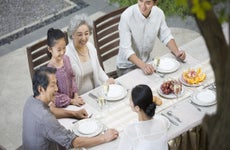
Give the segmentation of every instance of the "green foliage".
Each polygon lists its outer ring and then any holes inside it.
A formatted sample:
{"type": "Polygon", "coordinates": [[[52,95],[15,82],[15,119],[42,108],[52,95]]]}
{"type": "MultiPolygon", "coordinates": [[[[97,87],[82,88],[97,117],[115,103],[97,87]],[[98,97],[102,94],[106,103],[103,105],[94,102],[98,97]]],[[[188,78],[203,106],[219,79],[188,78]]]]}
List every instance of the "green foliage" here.
{"type": "Polygon", "coordinates": [[[210,10],[211,9],[211,5],[208,1],[204,0],[192,0],[193,6],[191,10],[193,14],[194,13],[197,17],[198,19],[203,20],[205,19],[206,15],[206,11],[210,10]]]}
{"type": "MultiPolygon", "coordinates": [[[[229,5],[229,0],[192,0],[192,5],[191,12],[196,15],[198,19],[203,20],[204,20],[206,16],[206,12],[211,9],[213,8],[215,12],[219,19],[220,23],[224,22],[225,21],[229,21],[227,15],[229,15],[228,7],[230,4],[229,5]]],[[[176,0],[178,5],[184,5],[185,2],[186,4],[188,0],[176,0]]]]}
{"type": "MultiPolygon", "coordinates": [[[[227,21],[225,20],[229,21],[227,16],[228,14],[227,13],[229,8],[227,7],[229,4],[228,0],[192,0],[193,6],[191,10],[189,9],[187,4],[188,2],[188,0],[158,0],[158,7],[160,7],[164,12],[166,16],[175,15],[177,15],[183,17],[183,18],[187,16],[188,15],[195,14],[198,18],[202,20],[205,19],[206,13],[206,12],[212,8],[212,6],[217,6],[217,9],[214,8],[215,11],[220,21],[220,22],[227,21]]],[[[129,6],[137,3],[139,1],[137,0],[109,0],[110,3],[115,3],[119,4],[120,7],[127,6],[129,6]]]]}
{"type": "MultiPolygon", "coordinates": [[[[160,7],[164,12],[166,16],[175,15],[180,15],[178,16],[184,17],[189,14],[189,10],[185,2],[185,5],[177,5],[176,1],[178,0],[158,0],[158,7],[160,7]]],[[[129,6],[137,3],[138,0],[109,0],[109,2],[114,3],[118,3],[121,7],[125,6],[129,6]]],[[[182,2],[185,0],[179,0],[182,2]]]]}

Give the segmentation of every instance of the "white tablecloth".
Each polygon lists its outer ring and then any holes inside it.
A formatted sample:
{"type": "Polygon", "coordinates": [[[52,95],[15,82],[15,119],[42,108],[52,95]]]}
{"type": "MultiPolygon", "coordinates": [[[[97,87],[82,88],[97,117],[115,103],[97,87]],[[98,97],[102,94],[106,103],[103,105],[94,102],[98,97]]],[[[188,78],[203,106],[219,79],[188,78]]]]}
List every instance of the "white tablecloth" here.
{"type": "MultiPolygon", "coordinates": [[[[118,82],[128,90],[128,94],[124,99],[117,101],[108,103],[106,108],[101,111],[99,108],[96,100],[88,96],[88,93],[82,95],[83,99],[88,103],[84,106],[90,113],[94,113],[93,117],[99,120],[108,128],[114,128],[118,130],[122,137],[122,131],[124,127],[133,122],[137,121],[137,114],[131,110],[129,104],[130,92],[133,87],[139,84],[146,84],[150,86],[155,96],[159,96],[157,89],[161,86],[162,82],[170,78],[178,79],[181,75],[183,71],[189,68],[194,67],[194,68],[201,67],[203,72],[205,72],[207,76],[206,79],[202,85],[198,87],[188,87],[184,86],[185,91],[183,95],[177,99],[169,99],[161,97],[163,104],[156,109],[156,113],[165,113],[170,110],[182,121],[178,127],[172,124],[168,132],[169,139],[173,139],[184,132],[198,125],[202,122],[202,119],[206,113],[210,114],[215,113],[216,107],[215,105],[208,107],[199,107],[203,111],[198,111],[189,101],[190,97],[194,91],[202,89],[208,85],[214,82],[214,77],[213,72],[208,59],[200,62],[187,53],[186,63],[181,63],[181,64],[178,70],[172,73],[168,74],[162,79],[158,74],[148,75],[144,75],[142,71],[139,69],[134,70],[129,73],[124,75],[117,79],[117,83],[118,82]]],[[[96,150],[103,149],[116,149],[119,143],[119,138],[111,142],[93,147],[88,149],[96,150]]],[[[71,130],[73,120],[71,119],[59,120],[65,126],[71,130]]],[[[101,87],[99,87],[89,92],[91,92],[96,95],[100,92],[101,87]]],[[[167,54],[162,57],[171,57],[175,59],[171,54],[167,54]]]]}

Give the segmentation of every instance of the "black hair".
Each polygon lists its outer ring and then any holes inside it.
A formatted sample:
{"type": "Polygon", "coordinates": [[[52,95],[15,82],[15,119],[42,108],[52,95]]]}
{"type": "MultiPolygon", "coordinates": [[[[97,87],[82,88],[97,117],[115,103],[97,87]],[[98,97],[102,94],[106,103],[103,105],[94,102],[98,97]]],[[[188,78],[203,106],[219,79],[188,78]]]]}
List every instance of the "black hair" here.
{"type": "Polygon", "coordinates": [[[49,83],[48,73],[49,74],[55,74],[56,72],[56,68],[46,67],[48,66],[44,66],[42,67],[41,67],[36,70],[35,71],[34,75],[33,76],[32,82],[33,86],[33,91],[34,95],[33,96],[35,97],[39,95],[40,94],[38,90],[39,85],[40,86],[44,88],[46,90],[49,83]]]}
{"type": "Polygon", "coordinates": [[[55,44],[56,40],[58,40],[62,38],[65,38],[65,34],[59,29],[50,28],[49,30],[48,28],[47,35],[47,44],[49,47],[53,47],[55,44]]]}
{"type": "Polygon", "coordinates": [[[138,106],[144,111],[147,116],[152,117],[153,117],[155,113],[156,105],[153,101],[153,97],[152,92],[149,86],[145,85],[137,85],[137,86],[133,88],[131,93],[132,99],[134,106],[138,106]]]}
{"type": "MultiPolygon", "coordinates": [[[[53,47],[54,46],[56,41],[62,38],[64,38],[65,40],[66,43],[66,39],[65,38],[66,38],[64,33],[59,29],[49,28],[47,32],[47,44],[49,47],[53,47]]],[[[52,56],[49,51],[48,53],[47,51],[48,56],[51,58],[52,56]]]]}

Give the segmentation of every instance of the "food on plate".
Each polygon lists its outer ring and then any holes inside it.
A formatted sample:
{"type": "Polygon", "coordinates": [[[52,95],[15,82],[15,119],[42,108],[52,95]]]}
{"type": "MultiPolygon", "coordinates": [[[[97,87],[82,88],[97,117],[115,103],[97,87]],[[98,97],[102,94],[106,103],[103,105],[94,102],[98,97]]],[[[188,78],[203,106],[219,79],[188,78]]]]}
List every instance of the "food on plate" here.
{"type": "MultiPolygon", "coordinates": [[[[180,85],[182,84],[178,81],[176,80],[169,80],[167,81],[162,83],[160,87],[161,90],[163,94],[167,95],[173,93],[174,93],[174,86],[175,84],[180,85]]],[[[182,90],[182,86],[180,86],[180,92],[182,90]]]]}
{"type": "Polygon", "coordinates": [[[189,84],[197,84],[204,81],[206,78],[206,74],[202,72],[201,68],[196,69],[198,70],[193,69],[189,69],[185,71],[182,73],[182,77],[185,82],[189,84]]]}
{"type": "Polygon", "coordinates": [[[157,96],[153,96],[153,102],[158,106],[162,105],[162,100],[158,97],[157,96]]]}

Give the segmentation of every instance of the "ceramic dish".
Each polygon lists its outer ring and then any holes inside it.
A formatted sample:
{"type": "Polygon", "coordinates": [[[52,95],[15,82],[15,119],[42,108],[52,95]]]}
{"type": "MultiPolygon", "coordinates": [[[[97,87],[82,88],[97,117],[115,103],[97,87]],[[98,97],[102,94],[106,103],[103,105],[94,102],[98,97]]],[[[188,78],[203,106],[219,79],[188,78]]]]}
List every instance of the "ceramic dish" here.
{"type": "Polygon", "coordinates": [[[115,84],[110,84],[109,86],[109,90],[107,94],[108,95],[102,94],[104,98],[108,101],[115,101],[123,99],[127,94],[127,90],[123,87],[121,85],[115,84]]]}
{"type": "MultiPolygon", "coordinates": [[[[168,94],[168,95],[163,93],[161,89],[159,87],[158,90],[157,90],[159,95],[165,98],[172,99],[177,98],[177,96],[173,93],[168,94]]],[[[182,87],[182,90],[180,94],[179,93],[178,98],[184,95],[185,91],[185,89],[186,88],[182,87]]]]}
{"type": "Polygon", "coordinates": [[[216,93],[214,91],[207,89],[204,90],[195,92],[192,97],[192,102],[198,105],[203,106],[210,106],[216,104],[216,93]]]}
{"type": "Polygon", "coordinates": [[[170,58],[164,57],[166,58],[161,58],[160,61],[158,68],[157,66],[157,71],[161,73],[170,73],[174,72],[179,68],[180,64],[177,60],[170,58]]]}
{"type": "Polygon", "coordinates": [[[88,119],[84,119],[79,121],[74,124],[72,129],[74,133],[78,136],[85,137],[92,137],[97,135],[103,131],[103,124],[99,121],[95,119],[91,118],[86,118],[88,119]]]}

